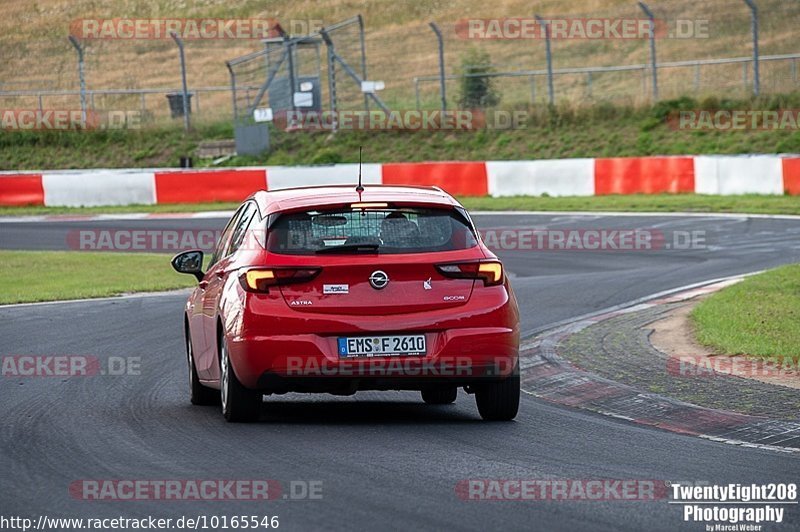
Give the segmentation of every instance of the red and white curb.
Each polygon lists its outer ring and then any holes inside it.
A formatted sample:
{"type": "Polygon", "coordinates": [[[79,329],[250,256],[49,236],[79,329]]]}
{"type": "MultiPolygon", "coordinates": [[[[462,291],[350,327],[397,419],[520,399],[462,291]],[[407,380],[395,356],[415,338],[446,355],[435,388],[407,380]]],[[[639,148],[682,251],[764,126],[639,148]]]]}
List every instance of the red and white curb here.
{"type": "MultiPolygon", "coordinates": [[[[505,161],[454,161],[403,163],[376,163],[362,165],[363,184],[436,185],[454,195],[503,197],[520,195],[581,196],[620,194],[692,193],[728,195],[749,194],[800,194],[800,155],[749,155],[745,156],[671,156],[505,161]]],[[[336,164],[320,166],[275,166],[208,169],[109,169],[0,173],[0,205],[88,206],[217,202],[239,202],[258,189],[271,190],[302,186],[355,183],[358,173],[357,164],[336,164]]]]}
{"type": "Polygon", "coordinates": [[[625,314],[636,312],[659,305],[683,301],[715,291],[740,281],[745,276],[735,276],[660,294],[588,316],[573,319],[567,323],[558,325],[522,344],[520,365],[524,392],[552,403],[590,411],[618,419],[728,444],[792,453],[800,452],[800,422],[786,421],[707,408],[651,393],[642,392],[630,386],[613,381],[575,367],[557,354],[557,347],[564,339],[594,324],[625,314]]]}

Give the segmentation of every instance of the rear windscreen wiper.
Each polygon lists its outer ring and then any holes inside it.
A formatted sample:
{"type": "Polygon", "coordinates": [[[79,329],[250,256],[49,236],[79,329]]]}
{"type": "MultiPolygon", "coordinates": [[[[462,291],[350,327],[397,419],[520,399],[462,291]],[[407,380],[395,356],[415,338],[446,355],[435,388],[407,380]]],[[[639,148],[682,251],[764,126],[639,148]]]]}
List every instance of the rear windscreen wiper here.
{"type": "Polygon", "coordinates": [[[377,243],[362,242],[360,243],[352,243],[339,245],[318,249],[315,253],[319,254],[343,252],[344,253],[348,252],[371,251],[377,251],[381,246],[377,243]]]}

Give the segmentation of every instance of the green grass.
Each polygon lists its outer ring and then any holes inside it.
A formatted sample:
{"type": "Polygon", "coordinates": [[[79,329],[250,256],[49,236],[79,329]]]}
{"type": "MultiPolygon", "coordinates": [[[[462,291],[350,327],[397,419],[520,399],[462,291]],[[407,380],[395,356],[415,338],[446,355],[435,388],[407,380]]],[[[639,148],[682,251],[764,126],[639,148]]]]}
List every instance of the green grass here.
{"type": "Polygon", "coordinates": [[[103,297],[133,292],[159,291],[194,286],[194,277],[179,274],[172,270],[168,255],[137,253],[112,253],[41,251],[0,251],[0,304],[103,297]]]}
{"type": "Polygon", "coordinates": [[[791,214],[800,215],[800,198],[789,196],[746,195],[736,196],[697,195],[693,194],[658,194],[656,195],[616,195],[585,197],[544,197],[522,196],[495,198],[483,197],[461,198],[464,206],[473,211],[484,210],[584,211],[635,212],[686,212],[711,213],[791,214]]]}
{"type": "MultiPolygon", "coordinates": [[[[458,199],[471,211],[501,211],[506,210],[529,211],[598,211],[621,212],[679,212],[724,213],[785,214],[800,215],[800,199],[792,196],[766,196],[756,195],[722,196],[685,194],[662,194],[658,195],[617,195],[586,197],[545,197],[523,196],[497,198],[485,197],[463,197],[458,199]]],[[[197,204],[170,204],[91,207],[44,207],[38,206],[16,207],[0,207],[0,216],[47,215],[88,215],[104,213],[178,213],[223,210],[234,210],[238,203],[201,203],[197,204]]]]}
{"type": "Polygon", "coordinates": [[[800,263],[782,267],[748,278],[713,295],[695,307],[691,316],[696,328],[697,340],[723,354],[740,354],[777,359],[789,358],[796,360],[800,358],[800,263]]]}
{"type": "MultiPolygon", "coordinates": [[[[341,131],[337,133],[298,131],[290,132],[273,130],[270,137],[271,151],[259,157],[234,157],[224,162],[225,166],[325,164],[358,161],[359,145],[364,147],[364,161],[379,162],[442,160],[521,160],[528,159],[665,155],[772,153],[800,153],[800,131],[783,130],[729,131],[676,131],[667,126],[666,119],[674,111],[697,109],[800,109],[800,92],[759,99],[729,100],[680,98],[641,108],[600,103],[585,107],[576,107],[565,104],[552,108],[538,106],[529,108],[530,115],[525,128],[509,130],[482,129],[473,131],[341,131]]],[[[47,169],[177,167],[181,156],[192,156],[200,141],[233,138],[232,123],[225,121],[216,123],[200,123],[187,136],[179,125],[150,127],[140,130],[106,130],[79,132],[35,131],[0,131],[0,170],[42,170],[47,169]]],[[[211,160],[196,160],[196,166],[209,165],[211,160]]]]}

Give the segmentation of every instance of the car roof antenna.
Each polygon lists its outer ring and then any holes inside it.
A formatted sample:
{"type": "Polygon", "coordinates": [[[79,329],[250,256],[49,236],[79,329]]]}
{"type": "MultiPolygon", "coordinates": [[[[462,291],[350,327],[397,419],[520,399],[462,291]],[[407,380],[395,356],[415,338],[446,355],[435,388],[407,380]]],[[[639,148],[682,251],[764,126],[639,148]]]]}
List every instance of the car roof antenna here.
{"type": "Polygon", "coordinates": [[[358,178],[358,184],[356,188],[356,192],[360,193],[364,191],[364,187],[362,185],[362,146],[359,146],[359,155],[358,178]]]}

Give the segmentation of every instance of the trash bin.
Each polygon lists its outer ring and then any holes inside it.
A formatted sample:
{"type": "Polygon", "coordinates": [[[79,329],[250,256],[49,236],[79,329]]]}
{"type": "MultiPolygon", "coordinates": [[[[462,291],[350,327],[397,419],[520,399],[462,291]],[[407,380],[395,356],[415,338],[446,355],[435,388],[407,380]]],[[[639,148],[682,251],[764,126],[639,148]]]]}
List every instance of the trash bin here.
{"type": "MultiPolygon", "coordinates": [[[[166,95],[169,104],[171,116],[173,119],[181,117],[184,115],[183,108],[183,93],[169,93],[166,95]]],[[[192,95],[190,92],[187,96],[187,105],[188,113],[191,114],[191,103],[192,95]]]]}

